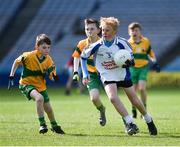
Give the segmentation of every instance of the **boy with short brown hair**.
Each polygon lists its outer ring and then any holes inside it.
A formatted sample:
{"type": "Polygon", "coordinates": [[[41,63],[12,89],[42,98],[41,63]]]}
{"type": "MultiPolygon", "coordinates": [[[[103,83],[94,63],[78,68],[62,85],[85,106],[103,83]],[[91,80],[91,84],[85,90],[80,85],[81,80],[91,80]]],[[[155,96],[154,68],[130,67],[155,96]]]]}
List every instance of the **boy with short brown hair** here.
{"type": "Polygon", "coordinates": [[[56,69],[54,63],[52,59],[49,55],[51,45],[51,41],[49,37],[45,34],[39,34],[36,39],[35,50],[29,52],[25,52],[16,59],[15,60],[12,66],[11,71],[9,77],[9,82],[8,89],[10,89],[10,87],[14,85],[13,82],[14,75],[19,65],[23,65],[23,69],[20,81],[19,82],[19,90],[20,88],[22,94],[28,98],[28,100],[29,100],[33,99],[36,103],[36,108],[39,121],[40,124],[39,133],[45,134],[48,130],[45,120],[44,116],[44,112],[46,112],[50,121],[51,125],[51,130],[59,134],[64,134],[64,132],[61,128],[57,123],[55,119],[53,110],[49,100],[49,97],[47,92],[45,76],[48,75],[50,79],[56,81],[58,80],[58,76],[56,74],[56,69]]]}

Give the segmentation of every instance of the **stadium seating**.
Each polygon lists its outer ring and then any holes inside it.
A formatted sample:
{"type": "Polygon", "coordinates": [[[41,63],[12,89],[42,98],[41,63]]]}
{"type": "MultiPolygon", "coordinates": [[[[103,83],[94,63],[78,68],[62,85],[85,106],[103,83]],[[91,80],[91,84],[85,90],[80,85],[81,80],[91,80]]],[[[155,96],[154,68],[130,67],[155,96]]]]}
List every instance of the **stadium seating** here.
{"type": "Polygon", "coordinates": [[[180,56],[179,56],[176,58],[162,69],[164,71],[174,71],[175,72],[180,71],[180,56]]]}
{"type": "Polygon", "coordinates": [[[180,32],[179,25],[180,27],[180,15],[179,11],[180,9],[180,5],[179,0],[145,0],[147,1],[141,0],[136,1],[132,0],[113,0],[109,1],[101,0],[100,8],[92,15],[97,18],[98,18],[102,16],[113,16],[119,18],[121,22],[119,33],[122,37],[128,38],[127,30],[128,24],[134,21],[140,22],[141,23],[143,27],[143,31],[144,35],[148,37],[151,41],[155,52],[158,56],[164,52],[167,47],[168,46],[172,44],[175,39],[179,36],[180,32]]]}
{"type": "MultiPolygon", "coordinates": [[[[45,33],[49,35],[53,42],[53,48],[52,55],[56,62],[58,67],[62,67],[63,64],[65,64],[72,52],[72,50],[80,39],[83,39],[83,36],[73,34],[73,30],[77,27],[79,27],[74,24],[79,20],[86,17],[91,17],[98,18],[102,16],[112,16],[116,17],[120,19],[121,23],[119,31],[121,37],[128,38],[127,28],[129,23],[133,21],[137,21],[141,23],[143,27],[143,33],[151,40],[154,51],[159,57],[170,46],[180,34],[180,28],[179,30],[180,22],[180,15],[179,11],[180,9],[180,5],[179,0],[145,0],[147,1],[141,0],[136,1],[132,0],[92,0],[88,1],[82,0],[70,0],[72,1],[64,0],[45,0],[45,1],[37,14],[31,22],[21,37],[17,39],[16,43],[6,57],[2,61],[0,64],[1,68],[5,71],[9,71],[13,61],[18,55],[24,51],[32,50],[34,46],[36,34],[45,33]],[[96,11],[94,11],[97,1],[99,2],[96,11]],[[61,36],[61,40],[59,40],[59,36],[61,36]]],[[[2,2],[5,3],[15,2],[10,0],[7,0],[2,2]]],[[[23,0],[16,0],[16,4],[21,2],[23,0]]],[[[0,12],[2,7],[6,7],[1,5],[0,6],[0,12]]]]}
{"type": "Polygon", "coordinates": [[[24,0],[0,0],[0,19],[1,17],[0,24],[0,34],[6,26],[16,13],[19,7],[20,7],[24,0]]]}
{"type": "MultiPolygon", "coordinates": [[[[28,27],[23,34],[17,41],[17,42],[13,47],[12,49],[0,64],[1,67],[9,71],[10,69],[11,64],[16,57],[21,53],[25,51],[32,50],[34,46],[36,36],[41,33],[45,33],[49,35],[54,43],[57,38],[59,34],[71,34],[73,31],[75,21],[80,17],[84,17],[88,15],[94,5],[93,5],[96,0],[91,0],[87,6],[87,2],[83,0],[71,0],[70,2],[66,0],[46,0],[35,17],[29,25],[28,27]]],[[[72,39],[67,40],[70,42],[71,40],[72,39]]],[[[66,47],[62,47],[64,48],[68,48],[68,46],[66,47]]],[[[70,50],[71,51],[73,46],[72,46],[70,50]]]]}

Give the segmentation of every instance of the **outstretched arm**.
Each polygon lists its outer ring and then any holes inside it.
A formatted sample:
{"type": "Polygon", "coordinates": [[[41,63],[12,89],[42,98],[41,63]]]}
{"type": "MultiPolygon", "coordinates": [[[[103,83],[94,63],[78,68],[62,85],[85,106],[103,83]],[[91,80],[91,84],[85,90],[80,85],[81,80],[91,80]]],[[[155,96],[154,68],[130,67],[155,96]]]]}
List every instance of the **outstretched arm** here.
{"type": "Polygon", "coordinates": [[[11,71],[9,76],[8,89],[9,91],[11,87],[14,86],[14,82],[13,79],[14,81],[14,76],[17,69],[19,65],[17,62],[17,60],[15,60],[12,66],[11,71]]]}
{"type": "Polygon", "coordinates": [[[16,60],[15,60],[12,66],[11,71],[9,77],[14,77],[14,75],[19,65],[16,60]]]}

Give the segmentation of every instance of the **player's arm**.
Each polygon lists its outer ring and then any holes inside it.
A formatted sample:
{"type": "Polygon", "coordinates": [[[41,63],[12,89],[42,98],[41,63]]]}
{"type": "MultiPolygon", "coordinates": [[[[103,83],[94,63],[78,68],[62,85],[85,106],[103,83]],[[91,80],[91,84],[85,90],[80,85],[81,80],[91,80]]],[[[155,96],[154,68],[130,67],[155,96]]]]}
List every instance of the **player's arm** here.
{"type": "Polygon", "coordinates": [[[126,68],[127,68],[135,65],[133,53],[132,48],[129,42],[127,41],[125,41],[125,45],[124,43],[125,49],[129,51],[131,55],[131,60],[127,60],[123,66],[121,67],[126,68]]]}
{"type": "Polygon", "coordinates": [[[157,64],[157,59],[156,59],[154,51],[150,48],[152,47],[150,45],[149,48],[147,52],[149,58],[152,62],[153,64],[153,68],[156,72],[160,72],[160,67],[158,63],[157,64]]]}
{"type": "Polygon", "coordinates": [[[22,64],[23,59],[24,61],[24,56],[22,55],[20,56],[16,59],[15,59],[11,68],[11,70],[9,76],[8,89],[9,91],[11,87],[14,86],[14,76],[17,69],[20,64],[22,64]]]}
{"type": "Polygon", "coordinates": [[[48,76],[49,74],[49,79],[53,81],[58,82],[59,81],[59,77],[56,72],[56,67],[52,59],[50,57],[49,62],[49,66],[47,70],[48,76]]]}
{"type": "Polygon", "coordinates": [[[88,49],[83,50],[82,54],[81,55],[81,67],[83,75],[83,84],[86,85],[88,84],[89,80],[89,76],[87,66],[87,59],[96,52],[97,52],[97,51],[99,47],[99,45],[92,45],[87,48],[88,49]]]}
{"type": "Polygon", "coordinates": [[[73,81],[79,81],[80,77],[79,79],[79,72],[78,74],[79,68],[80,57],[82,50],[83,47],[81,46],[81,42],[79,42],[72,55],[73,59],[74,57],[73,62],[73,81]]]}
{"type": "Polygon", "coordinates": [[[79,77],[78,71],[79,67],[80,58],[76,57],[74,57],[74,63],[73,76],[73,81],[79,81],[80,78],[79,77]]]}

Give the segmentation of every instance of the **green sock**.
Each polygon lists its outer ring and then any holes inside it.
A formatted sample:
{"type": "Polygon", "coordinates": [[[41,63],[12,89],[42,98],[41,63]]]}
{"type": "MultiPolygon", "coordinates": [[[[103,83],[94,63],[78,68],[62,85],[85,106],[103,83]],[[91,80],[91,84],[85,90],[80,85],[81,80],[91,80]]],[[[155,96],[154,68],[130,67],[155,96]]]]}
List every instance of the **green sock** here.
{"type": "Polygon", "coordinates": [[[136,110],[136,107],[134,106],[132,106],[132,110],[136,110]]]}
{"type": "Polygon", "coordinates": [[[145,109],[147,109],[147,106],[145,102],[144,105],[145,109]]]}
{"type": "Polygon", "coordinates": [[[123,122],[126,127],[126,122],[124,118],[122,117],[123,122]]]}
{"type": "Polygon", "coordinates": [[[98,106],[100,107],[95,107],[100,111],[104,111],[105,109],[106,108],[102,105],[98,106]]]}
{"type": "Polygon", "coordinates": [[[57,122],[55,120],[50,122],[52,127],[53,127],[57,126],[57,122]]]}
{"type": "Polygon", "coordinates": [[[46,124],[44,116],[42,117],[37,118],[39,119],[40,126],[43,125],[45,125],[46,124]]]}

